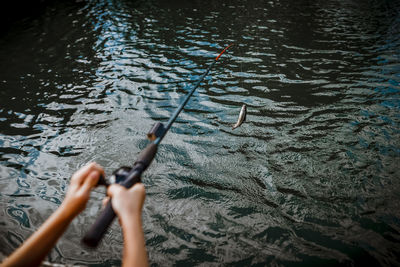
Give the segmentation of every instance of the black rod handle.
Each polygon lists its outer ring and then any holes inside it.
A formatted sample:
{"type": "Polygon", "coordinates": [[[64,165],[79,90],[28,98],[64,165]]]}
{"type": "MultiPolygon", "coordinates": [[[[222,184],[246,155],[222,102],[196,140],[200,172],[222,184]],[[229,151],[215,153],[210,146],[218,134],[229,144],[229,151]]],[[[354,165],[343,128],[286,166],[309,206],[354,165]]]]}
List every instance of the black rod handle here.
{"type": "MultiPolygon", "coordinates": [[[[116,216],[111,204],[111,198],[105,208],[101,212],[99,216],[95,222],[91,227],[82,240],[84,244],[90,247],[97,247],[97,246],[109,227],[116,216]]],[[[133,169],[127,174],[125,178],[120,184],[125,187],[128,188],[141,181],[141,175],[144,170],[148,167],[154,158],[157,152],[157,144],[151,143],[140,153],[137,160],[134,165],[133,169]]]]}
{"type": "MultiPolygon", "coordinates": [[[[84,244],[90,247],[97,247],[104,235],[116,216],[116,215],[112,207],[111,198],[101,212],[99,216],[83,238],[82,241],[84,244]]],[[[141,181],[140,177],[143,169],[139,167],[137,169],[133,169],[127,176],[125,180],[120,184],[127,188],[131,187],[135,184],[141,181]]]]}
{"type": "Polygon", "coordinates": [[[90,247],[97,247],[97,246],[109,227],[116,216],[116,215],[112,207],[111,200],[110,198],[109,200],[105,207],[95,222],[88,231],[82,240],[82,242],[86,245],[90,247]]]}

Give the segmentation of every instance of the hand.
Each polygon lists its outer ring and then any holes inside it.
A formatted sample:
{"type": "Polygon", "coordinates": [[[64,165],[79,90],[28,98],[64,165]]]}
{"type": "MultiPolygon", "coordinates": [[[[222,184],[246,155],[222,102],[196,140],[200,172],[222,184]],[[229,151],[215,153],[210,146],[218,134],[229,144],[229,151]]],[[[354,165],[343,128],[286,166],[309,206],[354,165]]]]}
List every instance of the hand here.
{"type": "Polygon", "coordinates": [[[135,266],[140,266],[144,267],[148,266],[148,259],[146,251],[144,235],[142,227],[141,215],[145,197],[145,189],[143,183],[138,183],[128,189],[118,184],[110,185],[107,191],[109,197],[111,197],[111,204],[120,221],[122,227],[124,239],[123,264],[123,267],[128,266],[130,267],[135,266]]]}
{"type": "Polygon", "coordinates": [[[66,196],[60,208],[62,208],[65,213],[68,217],[72,219],[77,215],[84,209],[89,198],[91,189],[96,186],[100,175],[104,175],[104,171],[102,167],[97,164],[93,162],[86,165],[73,174],[66,196]]]}
{"type": "Polygon", "coordinates": [[[108,187],[107,193],[111,200],[112,206],[115,212],[120,219],[122,224],[126,218],[128,221],[132,216],[134,217],[141,218],[141,213],[145,198],[145,189],[143,183],[138,183],[129,189],[128,189],[118,184],[114,184],[108,187]]]}

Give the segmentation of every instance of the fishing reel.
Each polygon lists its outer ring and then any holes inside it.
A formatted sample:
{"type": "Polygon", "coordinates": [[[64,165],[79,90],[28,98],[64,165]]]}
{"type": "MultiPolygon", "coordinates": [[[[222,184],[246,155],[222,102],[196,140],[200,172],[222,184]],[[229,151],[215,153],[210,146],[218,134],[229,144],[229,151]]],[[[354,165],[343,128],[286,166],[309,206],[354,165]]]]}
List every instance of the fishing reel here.
{"type": "Polygon", "coordinates": [[[103,186],[107,187],[112,184],[116,183],[120,183],[124,181],[127,177],[129,173],[132,169],[131,167],[123,166],[113,172],[111,176],[108,180],[102,175],[100,176],[98,181],[97,186],[103,185],[103,186]]]}
{"type": "MultiPolygon", "coordinates": [[[[122,166],[113,172],[111,176],[108,180],[102,175],[99,179],[97,185],[97,186],[102,185],[106,187],[110,185],[115,183],[119,184],[123,182],[128,176],[128,175],[132,170],[134,168],[126,166],[122,166]]],[[[165,128],[163,124],[159,122],[157,122],[151,129],[147,134],[147,139],[148,137],[149,141],[153,141],[164,134],[165,130],[165,128]]]]}

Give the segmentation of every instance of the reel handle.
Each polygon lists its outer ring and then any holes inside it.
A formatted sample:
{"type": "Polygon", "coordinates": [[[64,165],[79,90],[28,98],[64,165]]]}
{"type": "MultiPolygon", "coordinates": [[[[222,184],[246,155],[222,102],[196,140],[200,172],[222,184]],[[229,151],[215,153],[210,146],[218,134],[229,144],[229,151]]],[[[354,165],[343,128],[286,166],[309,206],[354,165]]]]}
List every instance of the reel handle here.
{"type": "Polygon", "coordinates": [[[98,186],[102,185],[106,187],[107,188],[110,184],[105,178],[102,174],[99,178],[98,182],[96,186],[98,186]]]}

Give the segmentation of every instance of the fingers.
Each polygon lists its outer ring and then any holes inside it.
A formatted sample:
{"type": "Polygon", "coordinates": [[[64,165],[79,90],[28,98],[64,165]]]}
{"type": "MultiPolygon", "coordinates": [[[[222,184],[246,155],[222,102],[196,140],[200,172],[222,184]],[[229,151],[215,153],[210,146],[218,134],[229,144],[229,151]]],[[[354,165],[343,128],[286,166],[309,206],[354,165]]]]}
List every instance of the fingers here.
{"type": "Polygon", "coordinates": [[[110,197],[112,197],[121,193],[122,191],[127,190],[126,188],[118,184],[114,184],[110,185],[107,189],[107,195],[110,197]]]}
{"type": "Polygon", "coordinates": [[[104,209],[107,204],[110,200],[110,197],[105,197],[102,201],[102,209],[104,209]]]}
{"type": "Polygon", "coordinates": [[[132,188],[128,189],[118,184],[114,184],[108,187],[107,192],[108,195],[111,199],[112,206],[114,210],[120,219],[123,220],[122,217],[128,220],[132,216],[141,216],[141,212],[143,207],[145,196],[145,189],[143,183],[136,183],[132,188]]]}
{"type": "Polygon", "coordinates": [[[78,171],[74,173],[71,179],[71,183],[78,185],[80,185],[84,182],[86,177],[93,171],[95,171],[95,170],[99,172],[99,176],[100,174],[104,175],[104,171],[102,167],[96,163],[95,162],[91,162],[78,170],[78,171]]]}
{"type": "Polygon", "coordinates": [[[127,191],[131,193],[137,194],[141,197],[144,197],[145,195],[145,188],[143,184],[141,183],[136,183],[132,188],[128,189],[118,184],[113,184],[108,187],[107,191],[107,195],[111,197],[121,193],[121,191],[127,191]]]}
{"type": "Polygon", "coordinates": [[[92,170],[87,176],[83,183],[82,187],[80,189],[81,192],[89,192],[92,188],[96,186],[98,181],[101,174],[98,170],[92,170]]]}

